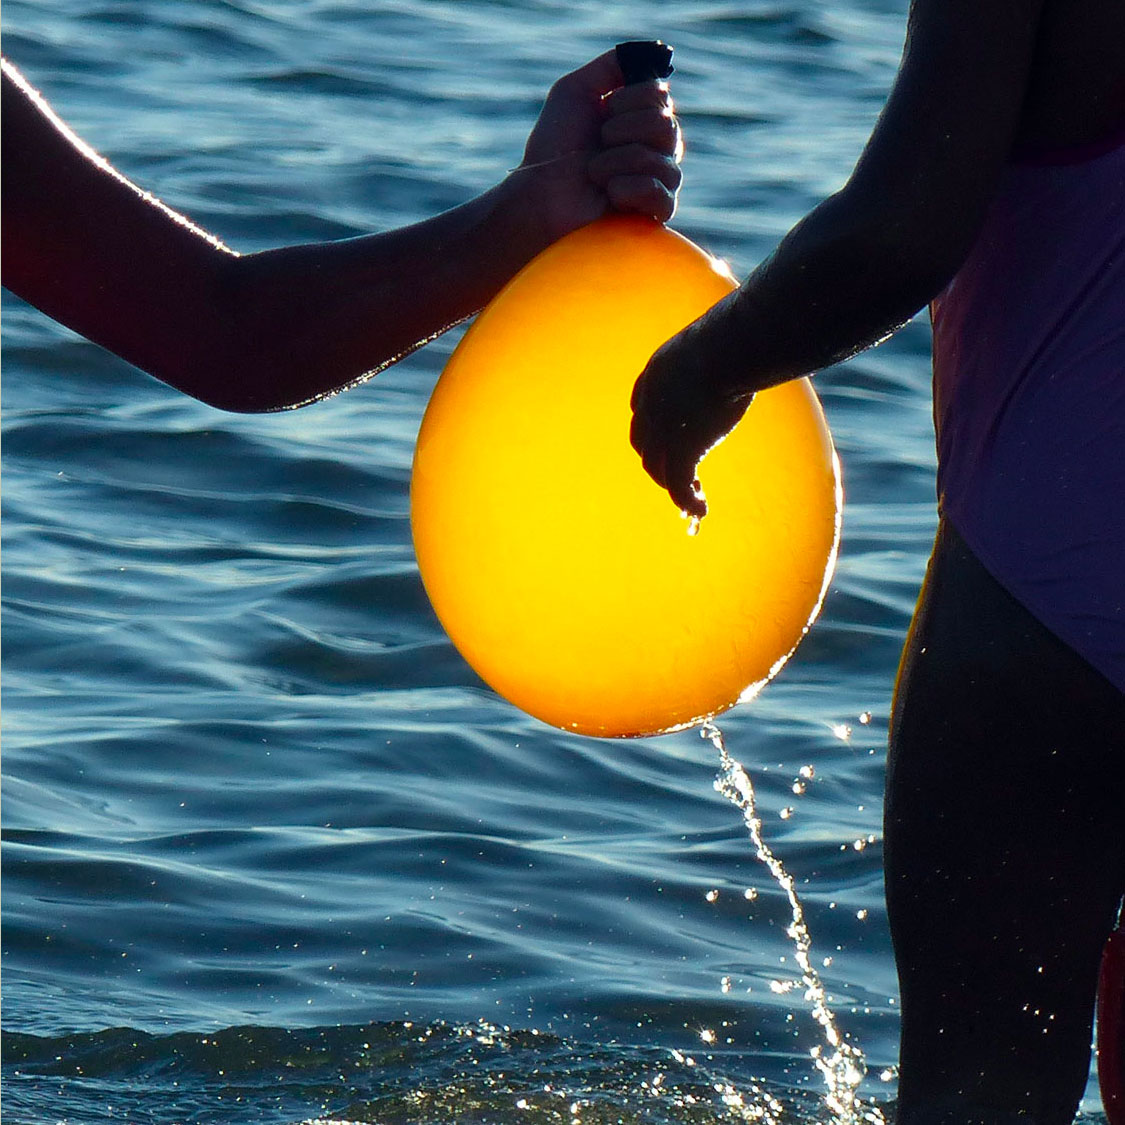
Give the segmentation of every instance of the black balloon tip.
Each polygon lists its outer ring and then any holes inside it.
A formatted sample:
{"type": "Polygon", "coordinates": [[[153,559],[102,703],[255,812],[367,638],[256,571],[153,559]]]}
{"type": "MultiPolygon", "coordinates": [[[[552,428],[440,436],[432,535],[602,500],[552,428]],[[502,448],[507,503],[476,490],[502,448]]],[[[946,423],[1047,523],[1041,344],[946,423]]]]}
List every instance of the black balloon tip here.
{"type": "Polygon", "coordinates": [[[668,78],[675,70],[672,64],[673,48],[659,40],[631,41],[618,44],[615,49],[617,59],[627,85],[668,78]]]}

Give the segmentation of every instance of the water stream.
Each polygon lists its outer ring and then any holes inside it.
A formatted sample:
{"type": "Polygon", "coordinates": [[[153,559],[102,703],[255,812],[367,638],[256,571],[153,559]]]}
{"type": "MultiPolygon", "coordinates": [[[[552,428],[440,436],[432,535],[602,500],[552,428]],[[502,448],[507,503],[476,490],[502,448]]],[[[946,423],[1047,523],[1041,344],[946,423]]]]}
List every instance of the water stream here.
{"type": "MultiPolygon", "coordinates": [[[[880,1110],[870,1101],[864,1102],[858,1091],[867,1072],[863,1051],[840,1032],[834,1014],[829,1008],[827,991],[812,962],[812,939],[794,880],[764,839],[762,819],[758,814],[752,781],[742,764],[730,756],[720,729],[714,723],[705,723],[701,729],[702,736],[714,745],[720,756],[720,768],[714,787],[740,810],[759,859],[767,868],[786,895],[791,909],[791,921],[786,932],[793,943],[795,960],[800,968],[805,1000],[811,1007],[811,1015],[822,1031],[825,1043],[812,1049],[812,1058],[826,1085],[825,1104],[832,1114],[832,1125],[884,1125],[885,1120],[880,1110]]],[[[789,991],[789,982],[775,981],[771,986],[778,992],[789,991]]],[[[750,1120],[773,1121],[771,1117],[761,1116],[750,1120]]]]}

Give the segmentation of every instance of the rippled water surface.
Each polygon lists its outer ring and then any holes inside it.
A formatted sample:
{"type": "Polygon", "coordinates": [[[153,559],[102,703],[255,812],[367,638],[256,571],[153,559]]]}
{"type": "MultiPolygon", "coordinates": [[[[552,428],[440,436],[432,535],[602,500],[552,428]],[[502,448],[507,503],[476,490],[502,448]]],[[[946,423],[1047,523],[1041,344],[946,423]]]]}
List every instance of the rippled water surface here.
{"type": "MultiPolygon", "coordinates": [[[[527,718],[485,689],[452,649],[430,612],[413,560],[408,521],[409,466],[419,418],[455,333],[353,392],[293,414],[225,416],[153,382],[4,294],[4,1111],[13,1122],[294,1122],[318,1117],[369,1122],[829,1121],[810,1051],[823,1040],[796,979],[787,897],[756,859],[739,812],[715,790],[715,748],[693,733],[619,744],[564,735],[527,718]]],[[[556,76],[622,38],[659,36],[677,45],[676,90],[689,148],[678,228],[746,273],[796,218],[846,177],[886,92],[901,46],[904,4],[887,0],[713,2],[409,0],[7,0],[3,49],[83,135],[118,167],[242,251],[357,234],[413,221],[464,200],[515,165],[545,89],[556,76]]],[[[842,1032],[868,1056],[864,1096],[893,1107],[898,1012],[879,873],[883,747],[892,676],[935,523],[926,326],[917,321],[880,349],[817,378],[843,462],[847,495],[841,562],[821,619],[778,681],[722,722],[729,750],[753,775],[767,840],[797,881],[822,978],[842,1032]]]]}

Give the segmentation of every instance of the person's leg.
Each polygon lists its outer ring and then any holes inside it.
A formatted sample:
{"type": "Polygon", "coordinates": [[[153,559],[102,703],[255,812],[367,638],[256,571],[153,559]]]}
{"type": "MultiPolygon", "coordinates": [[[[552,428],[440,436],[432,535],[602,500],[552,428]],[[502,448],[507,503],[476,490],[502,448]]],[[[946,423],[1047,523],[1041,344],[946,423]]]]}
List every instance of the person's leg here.
{"type": "Polygon", "coordinates": [[[1125,887],[1125,696],[1048,631],[991,578],[952,529],[943,523],[900,669],[892,720],[885,817],[887,903],[902,997],[902,1034],[897,1125],[997,1125],[1006,1122],[1064,1125],[1072,1121],[1087,1080],[1099,958],[1125,887]]]}

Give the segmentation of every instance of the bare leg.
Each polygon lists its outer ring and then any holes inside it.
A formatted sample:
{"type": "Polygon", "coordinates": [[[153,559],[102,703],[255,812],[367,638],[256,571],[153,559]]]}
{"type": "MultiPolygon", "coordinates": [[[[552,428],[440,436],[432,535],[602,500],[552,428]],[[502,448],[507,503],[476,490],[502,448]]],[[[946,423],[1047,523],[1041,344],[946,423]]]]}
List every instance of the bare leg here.
{"type": "Polygon", "coordinates": [[[1099,958],[1125,887],[1125,696],[1048,631],[994,581],[951,528],[943,523],[900,669],[892,724],[885,819],[887,902],[902,995],[899,1125],[998,1125],[1003,1122],[1070,1125],[1087,1081],[1099,958]]]}

